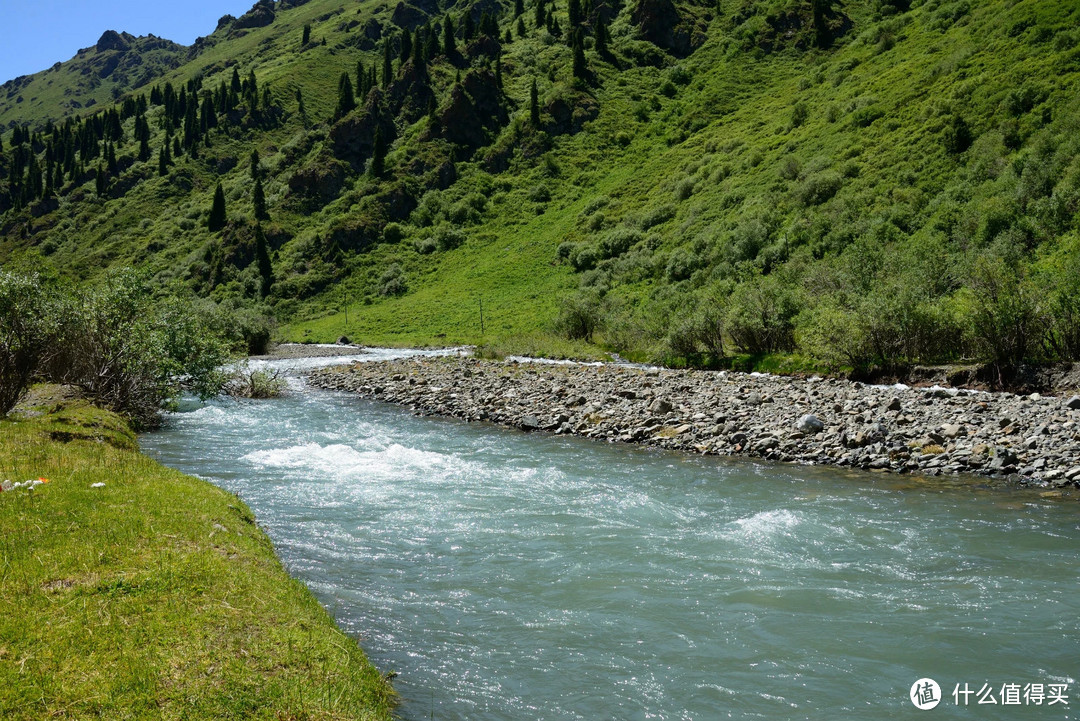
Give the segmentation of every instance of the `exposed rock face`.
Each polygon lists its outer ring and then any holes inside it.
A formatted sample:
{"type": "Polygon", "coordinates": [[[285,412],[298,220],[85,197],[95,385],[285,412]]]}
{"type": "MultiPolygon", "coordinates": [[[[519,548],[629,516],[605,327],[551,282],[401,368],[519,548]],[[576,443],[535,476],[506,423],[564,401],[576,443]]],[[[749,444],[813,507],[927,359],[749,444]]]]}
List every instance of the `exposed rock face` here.
{"type": "Polygon", "coordinates": [[[487,143],[489,133],[496,130],[508,121],[508,115],[501,101],[501,95],[495,82],[495,75],[485,68],[469,70],[462,82],[451,89],[449,102],[443,107],[438,117],[443,137],[456,144],[473,148],[479,147],[487,143]]]}
{"type": "Polygon", "coordinates": [[[391,22],[395,25],[401,28],[406,28],[411,31],[423,25],[430,17],[428,13],[411,3],[399,2],[394,11],[391,17],[391,22]]]}
{"type": "Polygon", "coordinates": [[[362,109],[343,118],[331,128],[330,137],[334,155],[338,158],[349,163],[357,172],[362,171],[367,161],[372,156],[376,128],[381,128],[383,137],[388,146],[394,139],[396,130],[393,115],[385,110],[386,96],[382,88],[376,88],[371,93],[362,109]]]}
{"type": "Polygon", "coordinates": [[[273,0],[259,0],[249,11],[235,21],[233,27],[237,29],[241,29],[263,27],[271,24],[275,18],[274,4],[273,0]]]}
{"type": "Polygon", "coordinates": [[[321,207],[339,195],[347,178],[347,166],[340,161],[327,155],[321,155],[313,162],[298,170],[289,180],[289,186],[292,194],[302,199],[307,207],[321,207]]]}
{"type": "Polygon", "coordinates": [[[671,0],[639,0],[632,14],[632,20],[640,28],[644,38],[678,56],[685,56],[697,49],[704,42],[705,34],[691,18],[684,18],[671,0]]]}
{"type": "Polygon", "coordinates": [[[130,43],[134,38],[126,33],[122,35],[112,30],[106,30],[97,43],[95,49],[99,52],[114,50],[122,52],[127,51],[130,47],[130,43]]]}
{"type": "Polygon", "coordinates": [[[1080,487],[1080,411],[1064,398],[966,392],[942,388],[916,389],[865,385],[836,379],[802,379],[717,372],[487,362],[469,358],[389,360],[314,371],[309,379],[313,386],[356,392],[366,397],[407,405],[421,413],[495,422],[516,427],[709,454],[754,456],[774,461],[832,465],[930,476],[968,474],[1006,478],[1027,485],[1054,488],[1080,487]]]}

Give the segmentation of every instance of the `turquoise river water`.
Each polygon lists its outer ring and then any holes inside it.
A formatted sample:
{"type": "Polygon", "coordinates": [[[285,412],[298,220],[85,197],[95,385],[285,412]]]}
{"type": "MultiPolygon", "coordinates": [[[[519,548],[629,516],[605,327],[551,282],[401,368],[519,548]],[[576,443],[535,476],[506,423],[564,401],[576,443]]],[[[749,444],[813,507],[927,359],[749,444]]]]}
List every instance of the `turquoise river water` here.
{"type": "MultiPolygon", "coordinates": [[[[1077,718],[1080,699],[1080,506],[1032,492],[685,455],[411,415],[407,410],[342,394],[308,390],[297,380],[287,398],[256,402],[218,401],[171,415],[165,428],[140,439],[147,454],[236,493],[251,506],[290,572],[305,583],[383,671],[394,670],[406,720],[720,719],[1077,718]],[[908,696],[920,678],[939,683],[938,708],[921,712],[908,696]]],[[[321,360],[277,362],[283,368],[329,362],[321,360]]]]}

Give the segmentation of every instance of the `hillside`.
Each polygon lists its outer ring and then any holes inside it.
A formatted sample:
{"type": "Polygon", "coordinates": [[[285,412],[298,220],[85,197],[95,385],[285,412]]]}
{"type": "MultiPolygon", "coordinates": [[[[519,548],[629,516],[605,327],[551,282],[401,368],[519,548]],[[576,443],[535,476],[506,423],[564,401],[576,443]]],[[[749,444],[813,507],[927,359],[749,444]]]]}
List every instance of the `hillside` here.
{"type": "Polygon", "coordinates": [[[263,2],[240,19],[227,19],[178,66],[92,120],[5,133],[0,151],[0,257],[91,281],[110,265],[134,263],[219,301],[265,305],[280,319],[289,338],[331,340],[344,333],[371,344],[491,342],[500,347],[566,350],[557,339],[592,341],[633,357],[711,365],[740,354],[796,353],[814,366],[885,366],[975,358],[1007,371],[1020,363],[1080,357],[1080,256],[1077,237],[1080,8],[1064,1],[966,2],[743,0],[538,3],[407,3],[263,2]],[[221,182],[224,218],[210,217],[217,183],[221,182]]]}

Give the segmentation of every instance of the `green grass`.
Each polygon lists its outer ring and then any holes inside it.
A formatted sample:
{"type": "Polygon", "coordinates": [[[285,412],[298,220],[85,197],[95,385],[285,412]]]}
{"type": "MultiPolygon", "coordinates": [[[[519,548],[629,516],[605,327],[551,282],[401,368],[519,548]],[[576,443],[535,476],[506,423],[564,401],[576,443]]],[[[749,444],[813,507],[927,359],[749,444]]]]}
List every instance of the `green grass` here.
{"type": "Polygon", "coordinates": [[[137,452],[133,435],[118,418],[81,402],[60,402],[37,408],[42,415],[18,421],[0,421],[0,479],[49,478],[34,491],[0,492],[0,717],[7,719],[71,718],[272,719],[389,719],[394,705],[394,692],[353,640],[344,635],[301,582],[289,578],[249,510],[238,498],[202,481],[164,467],[137,452]]]}
{"type": "MultiPolygon", "coordinates": [[[[280,12],[274,24],[231,38],[224,32],[188,64],[163,76],[175,84],[202,73],[206,88],[252,68],[287,112],[283,126],[216,137],[199,162],[183,158],[169,179],[152,172],[120,199],[98,200],[90,193],[39,217],[14,213],[0,242],[0,258],[54,267],[79,279],[92,279],[110,264],[146,265],[164,282],[199,282],[207,251],[223,241],[203,227],[221,161],[229,216],[241,224],[251,217],[251,189],[246,158],[258,146],[277,240],[274,257],[277,294],[269,300],[282,322],[282,339],[329,341],[341,335],[381,346],[512,343],[517,338],[549,338],[563,297],[582,287],[604,293],[613,318],[643,318],[652,334],[619,352],[631,356],[665,346],[665,333],[705,302],[723,305],[754,271],[783,278],[801,310],[836,302],[853,320],[875,315],[857,305],[868,292],[850,277],[877,273],[863,284],[882,289],[906,272],[900,284],[949,276],[924,292],[948,314],[977,254],[1034,260],[1077,234],[1078,163],[1080,10],[1063,0],[977,3],[930,0],[897,15],[879,14],[880,2],[854,0],[842,6],[853,27],[828,50],[782,46],[769,53],[755,47],[753,27],[771,10],[805,3],[723,0],[712,9],[680,1],[681,10],[708,17],[704,44],[687,58],[664,57],[660,67],[637,66],[630,57],[637,41],[628,2],[611,25],[615,63],[587,54],[597,81],[587,89],[600,111],[579,133],[556,136],[541,158],[512,157],[507,171],[491,172],[482,163],[486,148],[456,164],[458,179],[446,189],[410,188],[415,200],[434,209],[432,218],[417,212],[400,222],[403,237],[327,262],[318,248],[338,224],[369,217],[372,194],[410,181],[396,175],[409,158],[434,151],[421,140],[427,119],[399,125],[388,159],[390,179],[351,178],[338,198],[319,210],[301,211],[289,198],[289,178],[325,152],[339,74],[376,61],[377,53],[355,49],[360,26],[371,18],[385,21],[393,7],[377,0],[345,8],[333,0],[315,0],[280,12]],[[476,217],[455,223],[468,237],[458,249],[424,254],[417,249],[470,193],[489,201],[476,217]],[[640,231],[633,247],[580,272],[557,255],[561,243],[597,248],[612,231],[640,231]],[[941,138],[952,114],[964,116],[976,139],[960,156],[947,153],[941,138]],[[913,247],[930,248],[942,272],[905,269],[903,259],[913,247]],[[380,294],[380,277],[394,265],[402,269],[408,290],[398,298],[380,294]],[[327,289],[313,294],[280,291],[332,276],[327,289]],[[302,88],[309,117],[293,114],[295,90],[302,88]],[[309,22],[316,44],[300,49],[299,36],[309,22]],[[1013,102],[1025,93],[1033,99],[1029,108],[1013,102]]],[[[512,119],[526,117],[529,83],[537,78],[542,103],[569,83],[569,49],[530,27],[528,35],[504,46],[505,95],[512,119]]],[[[252,295],[258,279],[250,267],[234,270],[210,295],[218,300],[252,295]]],[[[446,100],[455,70],[441,58],[430,67],[440,104],[446,100]]],[[[506,127],[491,144],[515,147],[513,126],[506,127]]],[[[811,356],[815,350],[796,333],[795,351],[811,356]]],[[[150,110],[155,152],[162,134],[150,110]]],[[[130,139],[121,156],[135,152],[130,139]]]]}

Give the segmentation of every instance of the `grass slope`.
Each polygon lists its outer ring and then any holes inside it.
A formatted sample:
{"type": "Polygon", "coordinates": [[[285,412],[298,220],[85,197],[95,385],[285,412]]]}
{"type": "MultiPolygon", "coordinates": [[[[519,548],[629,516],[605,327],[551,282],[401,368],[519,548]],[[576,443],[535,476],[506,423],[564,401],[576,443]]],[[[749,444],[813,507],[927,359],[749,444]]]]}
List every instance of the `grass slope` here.
{"type": "Polygon", "coordinates": [[[134,438],[118,418],[79,401],[42,401],[36,409],[42,415],[18,421],[0,421],[0,477],[19,481],[43,476],[51,481],[35,489],[0,493],[0,655],[0,716],[6,719],[65,717],[212,719],[228,718],[305,719],[389,719],[395,694],[353,641],[342,634],[304,585],[288,577],[249,510],[239,499],[206,483],[165,468],[137,452],[134,438]]]}
{"type": "MultiPolygon", "coordinates": [[[[927,0],[895,13],[897,3],[852,1],[842,6],[851,27],[826,50],[807,45],[805,24],[785,38],[768,24],[806,9],[798,2],[723,0],[713,8],[680,1],[680,13],[698,18],[704,44],[680,60],[640,39],[631,2],[621,6],[610,27],[614,57],[586,51],[594,79],[583,92],[600,110],[577,131],[553,136],[549,150],[527,157],[520,146],[531,80],[537,78],[544,113],[574,93],[567,45],[532,27],[532,4],[526,8],[527,36],[519,38],[507,14],[499,27],[515,36],[503,47],[505,94],[512,121],[475,154],[455,163],[457,178],[448,188],[409,188],[419,208],[398,222],[397,232],[359,251],[336,256],[324,247],[341,226],[370,219],[376,193],[415,182],[402,168],[437,147],[423,140],[428,121],[402,122],[387,160],[392,177],[379,183],[354,174],[336,199],[315,210],[298,205],[288,186],[297,169],[325,165],[339,74],[377,63],[378,45],[363,44],[362,29],[373,20],[390,29],[391,3],[315,0],[283,11],[265,28],[217,31],[190,63],[162,77],[176,83],[201,74],[206,89],[252,68],[285,112],[281,126],[222,137],[197,160],[182,159],[168,178],[129,169],[132,188],[123,197],[98,199],[89,191],[38,216],[8,214],[0,258],[54,267],[86,280],[113,263],[148,265],[166,282],[183,280],[218,299],[252,296],[259,283],[253,265],[230,268],[211,291],[208,264],[225,241],[204,227],[214,187],[221,179],[234,227],[250,222],[252,189],[246,157],[258,147],[266,180],[276,291],[270,299],[288,339],[330,341],[345,333],[365,343],[411,344],[549,342],[562,298],[581,289],[595,294],[613,319],[603,339],[610,346],[655,357],[671,350],[671,334],[706,301],[724,306],[741,285],[754,291],[757,275],[779,277],[808,321],[796,333],[817,331],[811,312],[838,306],[849,316],[866,316],[849,276],[871,273],[874,288],[913,282],[898,267],[942,283],[920,289],[943,315],[956,314],[974,257],[983,255],[1042,262],[1077,237],[1076,202],[1080,9],[1062,0],[972,3],[956,0],[927,0]],[[955,117],[964,118],[974,136],[970,149],[949,153],[942,141],[955,117]],[[443,226],[465,234],[460,248],[427,252],[443,226]],[[506,171],[484,163],[489,148],[511,148],[506,171]],[[312,43],[299,46],[303,26],[312,25],[312,43]],[[296,113],[296,91],[302,91],[308,114],[296,113]]],[[[457,69],[440,58],[430,68],[440,105],[444,104],[457,69]]],[[[153,121],[155,149],[163,135],[153,121]]]]}

